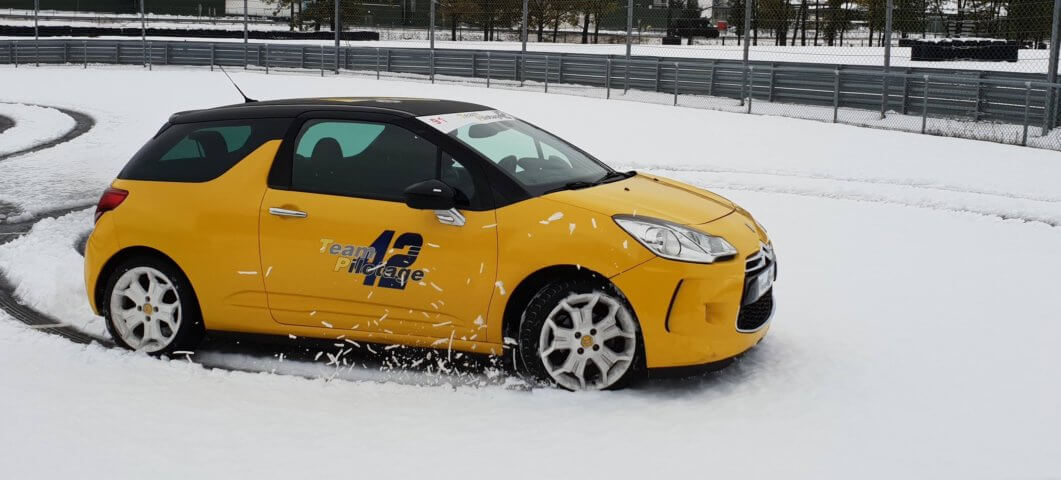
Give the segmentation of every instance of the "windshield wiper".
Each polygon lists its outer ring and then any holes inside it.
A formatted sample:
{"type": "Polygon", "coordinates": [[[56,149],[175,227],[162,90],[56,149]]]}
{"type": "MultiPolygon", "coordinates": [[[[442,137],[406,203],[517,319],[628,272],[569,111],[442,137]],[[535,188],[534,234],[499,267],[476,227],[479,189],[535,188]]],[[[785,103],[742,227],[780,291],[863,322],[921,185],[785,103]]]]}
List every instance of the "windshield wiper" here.
{"type": "Polygon", "coordinates": [[[591,182],[585,181],[579,180],[581,181],[574,181],[566,183],[561,186],[550,189],[544,193],[550,193],[558,191],[567,190],[575,190],[579,189],[586,188],[598,185],[598,182],[591,182]]]}
{"type": "Polygon", "coordinates": [[[619,180],[629,178],[636,175],[636,171],[633,170],[625,172],[615,171],[610,171],[603,176],[594,183],[596,184],[608,183],[610,182],[619,180]]]}
{"type": "Polygon", "coordinates": [[[557,191],[570,190],[574,190],[592,187],[605,183],[609,183],[617,180],[629,178],[637,174],[632,170],[627,172],[611,171],[607,173],[602,177],[597,180],[592,182],[583,180],[574,181],[566,183],[561,186],[548,190],[543,193],[552,193],[557,191]]]}

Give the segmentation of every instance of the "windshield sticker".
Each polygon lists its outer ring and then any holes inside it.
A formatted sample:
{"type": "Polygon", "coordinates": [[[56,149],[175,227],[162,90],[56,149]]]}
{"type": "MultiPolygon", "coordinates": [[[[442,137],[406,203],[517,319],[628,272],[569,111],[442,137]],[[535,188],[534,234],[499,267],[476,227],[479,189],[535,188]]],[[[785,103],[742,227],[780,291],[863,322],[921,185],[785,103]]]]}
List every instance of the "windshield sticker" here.
{"type": "Polygon", "coordinates": [[[465,112],[417,117],[417,119],[444,133],[448,133],[468,125],[477,124],[482,124],[514,119],[514,117],[498,110],[488,110],[484,111],[465,112]]]}
{"type": "Polygon", "coordinates": [[[342,243],[329,238],[320,238],[320,253],[337,257],[332,272],[344,271],[349,274],[365,275],[363,286],[374,286],[378,283],[378,287],[397,289],[404,289],[409,281],[420,282],[426,275],[426,271],[411,268],[421,252],[424,238],[418,233],[407,232],[398,236],[391,246],[396,231],[386,229],[369,246],[362,246],[342,243]],[[384,260],[384,252],[395,252],[384,260]]]}

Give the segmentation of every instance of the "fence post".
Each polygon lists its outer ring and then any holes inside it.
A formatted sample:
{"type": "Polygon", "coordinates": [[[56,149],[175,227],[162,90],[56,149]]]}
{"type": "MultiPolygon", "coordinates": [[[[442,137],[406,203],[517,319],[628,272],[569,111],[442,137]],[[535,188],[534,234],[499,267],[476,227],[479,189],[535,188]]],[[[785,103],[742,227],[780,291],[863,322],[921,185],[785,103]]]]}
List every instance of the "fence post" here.
{"type": "Polygon", "coordinates": [[[63,46],[63,63],[68,65],[69,61],[69,45],[68,43],[64,41],[63,46]]]}
{"type": "Polygon", "coordinates": [[[891,54],[891,34],[893,26],[893,20],[894,0],[887,0],[886,5],[884,35],[885,48],[884,57],[884,74],[882,78],[882,97],[881,104],[880,119],[884,119],[888,104],[889,97],[888,90],[891,54]]]}
{"type": "Polygon", "coordinates": [[[121,45],[120,41],[115,41],[115,63],[116,65],[120,65],[120,56],[121,54],[120,49],[121,45]]]}
{"type": "Polygon", "coordinates": [[[153,42],[148,42],[148,59],[147,64],[149,71],[153,71],[153,63],[152,59],[153,53],[153,42]]]}
{"type": "Polygon", "coordinates": [[[833,116],[832,123],[838,123],[838,110],[840,103],[841,68],[838,65],[835,69],[834,86],[833,109],[833,116]]]}
{"type": "Polygon", "coordinates": [[[611,66],[611,58],[609,57],[606,61],[606,72],[604,80],[606,88],[606,99],[610,99],[610,88],[611,66]]]}
{"type": "MultiPolygon", "coordinates": [[[[334,58],[335,62],[335,69],[334,73],[338,76],[340,69],[339,65],[341,28],[340,0],[334,0],[334,34],[335,54],[334,58]]],[[[432,12],[434,5],[434,1],[432,0],[432,12]]],[[[324,60],[322,55],[321,61],[323,65],[324,60]]],[[[433,20],[433,13],[432,15],[432,22],[433,20]]]]}
{"type": "Polygon", "coordinates": [[[492,72],[492,63],[491,52],[487,50],[487,88],[491,88],[490,87],[492,72]]]}
{"type": "Polygon", "coordinates": [[[265,64],[266,75],[267,74],[269,74],[270,60],[270,44],[266,43],[265,60],[264,64],[265,64]]]}
{"type": "Polygon", "coordinates": [[[1030,113],[1029,115],[1031,92],[1031,82],[1025,82],[1026,89],[1025,96],[1023,130],[1021,146],[1026,146],[1028,134],[1030,113]]]}
{"type": "Polygon", "coordinates": [[[770,67],[770,71],[768,91],[768,102],[774,102],[774,90],[775,74],[776,64],[771,62],[770,67]]]}
{"type": "Polygon", "coordinates": [[[379,80],[380,78],[380,49],[378,46],[376,49],[376,79],[379,80]]]}
{"type": "Polygon", "coordinates": [[[436,0],[429,0],[430,9],[429,10],[430,21],[429,26],[429,36],[430,60],[429,75],[431,83],[434,83],[435,67],[435,12],[436,12],[435,8],[436,0]]]}
{"type": "Polygon", "coordinates": [[[215,63],[216,48],[216,44],[212,43],[211,44],[210,67],[211,71],[213,71],[215,63]]]}
{"type": "Polygon", "coordinates": [[[306,46],[305,48],[304,46],[300,48],[300,52],[301,56],[300,59],[300,69],[305,69],[306,67],[306,46]]]}
{"type": "Polygon", "coordinates": [[[248,67],[248,51],[249,35],[248,24],[249,20],[248,9],[248,0],[243,0],[243,14],[244,39],[244,69],[246,70],[248,67]]]}
{"type": "Polygon", "coordinates": [[[629,83],[630,77],[629,73],[631,58],[632,27],[633,23],[633,18],[634,0],[628,0],[627,11],[627,24],[626,35],[625,64],[624,71],[625,75],[624,86],[624,95],[629,91],[629,83]]]}
{"type": "Polygon", "coordinates": [[[39,17],[39,0],[34,0],[34,31],[35,43],[34,41],[35,49],[35,58],[36,66],[40,67],[39,66],[39,17]]]}
{"type": "Polygon", "coordinates": [[[522,5],[522,12],[521,35],[521,53],[524,54],[526,53],[526,46],[528,38],[528,0],[523,0],[522,5]]]}
{"type": "Polygon", "coordinates": [[[477,55],[475,51],[472,51],[471,56],[471,78],[473,79],[477,78],[477,55]]]}
{"type": "Polygon", "coordinates": [[[927,125],[928,102],[929,88],[929,75],[925,74],[923,77],[924,81],[924,87],[922,105],[922,121],[921,132],[922,134],[926,133],[927,125]]]}
{"type": "Polygon", "coordinates": [[[744,90],[748,80],[750,30],[752,25],[752,10],[754,1],[750,0],[745,0],[745,17],[743,25],[743,52],[744,80],[741,85],[742,93],[739,105],[744,106],[744,90]]]}
{"type": "Polygon", "coordinates": [[[752,110],[753,99],[754,93],[754,67],[749,65],[748,70],[748,96],[747,109],[746,113],[750,114],[752,110]]]}
{"type": "Polygon", "coordinates": [[[320,69],[320,76],[323,77],[325,68],[324,67],[324,63],[325,54],[323,42],[320,46],[320,53],[319,57],[320,69]]]}
{"type": "Polygon", "coordinates": [[[708,84],[708,88],[707,95],[709,96],[713,96],[713,87],[714,87],[717,68],[717,60],[712,60],[712,63],[710,71],[710,80],[708,84]]]}
{"type": "Polygon", "coordinates": [[[909,93],[909,82],[910,68],[906,68],[904,73],[903,82],[903,92],[901,109],[901,113],[904,115],[908,114],[909,108],[908,109],[909,93]]]}
{"type": "Polygon", "coordinates": [[[87,69],[88,52],[87,45],[87,40],[83,40],[83,69],[87,69]]]}
{"type": "Polygon", "coordinates": [[[391,72],[391,70],[392,54],[390,49],[389,48],[386,52],[386,71],[391,72]]]}
{"type": "Polygon", "coordinates": [[[982,80],[984,76],[984,72],[982,71],[977,73],[977,93],[976,106],[974,114],[974,120],[979,121],[983,114],[982,108],[984,91],[983,92],[984,86],[982,80]]]}
{"type": "Polygon", "coordinates": [[[660,60],[657,56],[656,61],[655,86],[654,90],[658,92],[660,91],[661,64],[660,60]]]}
{"type": "MultiPolygon", "coordinates": [[[[1052,17],[1051,42],[1050,44],[1047,82],[1051,84],[1057,83],[1058,60],[1059,50],[1061,50],[1061,0],[1054,0],[1054,5],[1052,17]]],[[[1046,96],[1043,128],[1040,134],[1045,135],[1048,130],[1052,129],[1055,124],[1055,106],[1054,104],[1055,90],[1052,86],[1046,89],[1046,96]]]]}
{"type": "Polygon", "coordinates": [[[14,62],[15,68],[18,68],[18,47],[17,49],[18,41],[14,40],[10,45],[11,56],[14,62]]]}
{"type": "Polygon", "coordinates": [[[548,93],[549,83],[549,72],[550,68],[549,57],[547,54],[544,58],[545,58],[545,66],[544,93],[548,93]]]}
{"type": "Polygon", "coordinates": [[[680,66],[676,61],[674,64],[675,71],[675,75],[673,97],[673,105],[677,107],[678,101],[679,90],[680,80],[680,66]]]}

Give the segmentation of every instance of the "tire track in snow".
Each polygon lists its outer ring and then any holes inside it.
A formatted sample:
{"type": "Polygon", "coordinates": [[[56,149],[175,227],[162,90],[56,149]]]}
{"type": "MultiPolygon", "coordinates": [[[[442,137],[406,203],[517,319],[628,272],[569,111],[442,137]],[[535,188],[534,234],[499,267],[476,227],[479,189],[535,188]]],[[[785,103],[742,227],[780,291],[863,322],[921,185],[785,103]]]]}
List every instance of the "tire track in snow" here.
{"type": "MultiPolygon", "coordinates": [[[[685,179],[690,183],[709,189],[722,189],[768,193],[785,194],[818,198],[888,204],[908,207],[975,215],[1003,219],[1045,224],[1051,227],[1061,227],[1061,209],[1056,215],[1019,212],[1001,209],[956,206],[951,203],[935,199],[927,199],[917,202],[905,201],[881,193],[838,191],[826,191],[822,189],[793,185],[780,187],[772,185],[742,182],[707,180],[709,181],[685,179]]],[[[997,195],[969,190],[952,190],[932,188],[924,188],[891,182],[859,182],[863,183],[876,183],[896,187],[909,187],[916,190],[933,190],[984,196],[1006,197],[1005,195],[997,195]]],[[[725,171],[652,169],[646,172],[663,174],[674,173],[698,173],[706,175],[713,173],[735,173],[725,171]]],[[[1037,200],[1016,195],[1007,197],[1016,200],[1021,200],[1054,203],[1050,200],[1037,200]]],[[[798,175],[791,176],[829,182],[837,179],[821,177],[805,177],[798,175]]],[[[742,174],[775,176],[768,173],[764,174],[741,172],[735,172],[742,174]]]]}
{"type": "Polygon", "coordinates": [[[915,180],[900,180],[883,177],[861,177],[839,176],[811,173],[806,173],[778,170],[741,169],[712,166],[706,167],[682,167],[658,165],[641,165],[633,168],[651,171],[685,173],[714,173],[756,175],[807,179],[862,184],[888,185],[907,188],[956,193],[961,193],[1001,197],[1005,198],[1046,202],[1061,202],[1061,196],[1043,195],[1029,195],[997,190],[993,190],[933,183],[915,180]]]}
{"type": "Polygon", "coordinates": [[[53,147],[72,140],[90,131],[95,125],[95,119],[87,114],[74,110],[46,105],[17,103],[21,105],[27,105],[53,109],[58,111],[72,118],[75,124],[73,128],[59,137],[24,148],[17,151],[4,154],[0,154],[0,161],[1,161],[53,147]]]}
{"type": "Polygon", "coordinates": [[[9,129],[15,125],[15,121],[7,116],[0,115],[0,134],[9,129]]]}
{"type": "Polygon", "coordinates": [[[797,189],[783,189],[751,185],[744,185],[728,183],[711,185],[710,188],[718,190],[729,190],[792,195],[828,199],[854,201],[892,205],[981,216],[1009,220],[1016,220],[1031,223],[1041,223],[1054,228],[1061,227],[1061,222],[1050,218],[1015,214],[1008,212],[993,212],[975,209],[950,207],[942,205],[918,204],[899,201],[883,196],[862,196],[842,194],[831,194],[809,190],[801,191],[797,189]]]}
{"type": "MultiPolygon", "coordinates": [[[[110,347],[110,342],[82,332],[50,316],[40,312],[20,302],[15,294],[15,287],[0,270],[0,308],[17,320],[33,328],[50,333],[56,334],[80,344],[87,344],[97,342],[110,347]]],[[[79,206],[46,212],[38,215],[33,220],[4,224],[0,224],[0,245],[10,242],[28,233],[34,224],[45,218],[55,218],[89,206],[79,206]]]]}
{"type": "MultiPolygon", "coordinates": [[[[45,105],[17,103],[21,105],[28,105],[54,109],[72,118],[75,124],[72,129],[59,137],[24,148],[17,151],[4,154],[0,154],[0,162],[13,158],[47,149],[72,140],[90,131],[95,126],[96,120],[89,115],[75,110],[45,105]]],[[[7,218],[20,215],[22,210],[17,206],[8,202],[0,201],[0,224],[7,218]]],[[[4,131],[3,121],[6,117],[0,117],[0,132],[4,131]]],[[[13,126],[15,122],[7,118],[11,123],[6,128],[13,126]]],[[[13,104],[13,102],[4,102],[13,104]]]]}

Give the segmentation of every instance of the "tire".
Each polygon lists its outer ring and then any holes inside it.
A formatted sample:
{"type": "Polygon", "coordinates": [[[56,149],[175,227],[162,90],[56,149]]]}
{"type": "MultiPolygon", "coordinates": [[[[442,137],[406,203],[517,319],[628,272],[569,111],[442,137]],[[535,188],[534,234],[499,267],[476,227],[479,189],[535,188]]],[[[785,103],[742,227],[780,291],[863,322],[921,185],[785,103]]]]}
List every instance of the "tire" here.
{"type": "Polygon", "coordinates": [[[203,337],[204,331],[200,308],[192,287],[182,272],[170,262],[151,256],[135,256],[121,262],[113,271],[106,282],[103,312],[108,331],[117,344],[125,348],[159,356],[177,351],[193,349],[203,337]]]}
{"type": "Polygon", "coordinates": [[[609,390],[622,388],[645,376],[643,341],[638,323],[628,303],[609,283],[585,279],[567,279],[549,283],[534,295],[523,312],[520,323],[514,362],[522,373],[538,382],[554,384],[568,390],[609,390]],[[583,323],[583,312],[591,312],[589,323],[583,323]]]}

